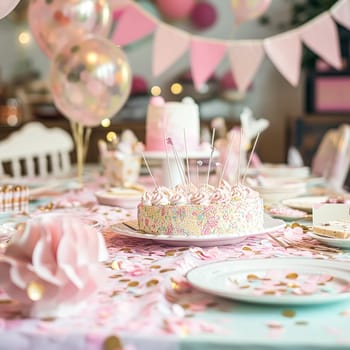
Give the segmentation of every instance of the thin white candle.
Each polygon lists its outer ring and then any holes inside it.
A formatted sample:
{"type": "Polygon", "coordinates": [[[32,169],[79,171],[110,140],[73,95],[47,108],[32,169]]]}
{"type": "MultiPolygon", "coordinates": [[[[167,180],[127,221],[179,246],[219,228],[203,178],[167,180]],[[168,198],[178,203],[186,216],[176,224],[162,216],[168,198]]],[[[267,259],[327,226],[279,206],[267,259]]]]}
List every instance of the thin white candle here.
{"type": "Polygon", "coordinates": [[[187,175],[188,183],[189,184],[191,183],[190,172],[189,168],[189,164],[188,149],[187,144],[186,129],[183,129],[184,137],[185,150],[186,158],[187,175]]]}
{"type": "Polygon", "coordinates": [[[207,175],[207,179],[206,183],[208,186],[209,182],[209,178],[211,167],[212,160],[213,158],[214,150],[214,146],[215,130],[217,129],[213,128],[211,144],[211,151],[208,167],[207,175]]]}
{"type": "Polygon", "coordinates": [[[186,184],[186,179],[185,172],[183,167],[182,162],[179,158],[179,157],[173,143],[171,138],[169,136],[167,139],[167,144],[170,144],[172,148],[172,149],[175,159],[178,169],[180,175],[182,180],[183,184],[186,184]]]}
{"type": "Polygon", "coordinates": [[[238,159],[237,172],[237,185],[238,185],[240,181],[241,165],[241,152],[242,146],[243,132],[243,128],[241,128],[240,131],[239,149],[238,159]]]}
{"type": "Polygon", "coordinates": [[[166,142],[166,137],[163,129],[163,139],[164,147],[166,154],[167,165],[169,177],[171,187],[175,186],[174,185],[174,184],[170,168],[169,156],[166,142]]]}
{"type": "Polygon", "coordinates": [[[233,144],[234,140],[233,133],[232,135],[229,146],[229,150],[228,150],[224,165],[222,169],[221,175],[219,180],[218,185],[220,185],[223,179],[224,174],[225,174],[229,158],[231,156],[232,152],[233,144]]]}
{"type": "Polygon", "coordinates": [[[200,160],[198,160],[196,164],[197,164],[196,168],[197,172],[197,185],[198,187],[200,183],[199,172],[199,166],[200,168],[203,164],[204,163],[200,160]]]}
{"type": "Polygon", "coordinates": [[[244,183],[245,181],[246,176],[250,165],[254,154],[258,139],[259,139],[260,133],[258,133],[256,137],[255,141],[253,145],[253,147],[250,154],[249,158],[244,174],[242,182],[244,183]]]}
{"type": "Polygon", "coordinates": [[[148,171],[153,181],[155,188],[158,188],[159,187],[151,171],[148,163],[145,157],[144,152],[141,152],[142,156],[148,171]]]}

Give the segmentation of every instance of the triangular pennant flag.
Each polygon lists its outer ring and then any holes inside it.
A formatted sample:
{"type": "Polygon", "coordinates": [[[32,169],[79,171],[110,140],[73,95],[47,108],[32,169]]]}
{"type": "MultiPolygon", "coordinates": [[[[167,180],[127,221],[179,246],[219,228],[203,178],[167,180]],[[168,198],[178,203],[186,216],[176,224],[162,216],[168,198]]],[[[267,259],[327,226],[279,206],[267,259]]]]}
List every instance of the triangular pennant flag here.
{"type": "Polygon", "coordinates": [[[265,50],[270,59],[279,71],[287,80],[292,86],[297,86],[300,77],[302,48],[299,31],[293,30],[286,33],[280,34],[264,40],[264,44],[265,50]]]}
{"type": "Polygon", "coordinates": [[[190,43],[190,35],[183,31],[177,29],[168,25],[163,24],[160,25],[155,33],[153,47],[153,72],[154,76],[158,76],[162,73],[180,58],[185,52],[188,48],[190,43]]]}
{"type": "Polygon", "coordinates": [[[234,78],[237,84],[239,91],[243,92],[246,90],[253,79],[264,57],[264,51],[263,46],[261,41],[246,41],[238,42],[229,46],[229,56],[232,70],[234,78]]]}
{"type": "Polygon", "coordinates": [[[154,31],[157,26],[157,22],[150,16],[145,13],[136,6],[132,5],[128,5],[121,15],[112,39],[113,42],[119,45],[126,45],[138,40],[148,35],[154,31]]]}
{"type": "Polygon", "coordinates": [[[330,11],[332,16],[336,21],[347,29],[350,30],[350,1],[348,0],[342,0],[334,4],[330,11]]]}
{"type": "Polygon", "coordinates": [[[324,13],[308,23],[300,29],[300,33],[302,41],[314,52],[328,63],[334,67],[340,69],[342,65],[339,44],[339,39],[338,32],[336,26],[331,17],[328,13],[324,13]]]}
{"type": "Polygon", "coordinates": [[[200,88],[208,79],[214,71],[223,58],[226,52],[227,48],[226,44],[200,39],[193,39],[191,42],[191,51],[190,56],[192,77],[196,89],[200,89],[200,88]]]}

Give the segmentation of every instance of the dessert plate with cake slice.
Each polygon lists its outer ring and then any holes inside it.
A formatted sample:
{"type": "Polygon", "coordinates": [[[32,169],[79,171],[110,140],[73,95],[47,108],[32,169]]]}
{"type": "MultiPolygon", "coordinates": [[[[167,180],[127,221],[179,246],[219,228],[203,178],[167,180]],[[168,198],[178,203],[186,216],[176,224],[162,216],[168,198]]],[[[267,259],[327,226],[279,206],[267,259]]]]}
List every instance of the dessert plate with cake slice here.
{"type": "Polygon", "coordinates": [[[285,223],[282,220],[274,219],[267,215],[265,215],[263,228],[257,231],[253,231],[249,233],[239,234],[240,233],[222,235],[216,234],[193,236],[195,235],[187,235],[189,236],[179,235],[174,236],[163,234],[158,234],[146,233],[139,230],[137,221],[134,221],[112,225],[111,228],[116,232],[124,236],[156,241],[156,242],[173,246],[196,246],[205,247],[227,245],[239,243],[243,241],[247,238],[256,235],[260,235],[276,231],[285,227],[285,223]]]}
{"type": "Polygon", "coordinates": [[[308,232],[310,236],[327,245],[340,248],[350,249],[350,221],[340,220],[332,220],[327,222],[313,226],[312,232],[308,232]]]}

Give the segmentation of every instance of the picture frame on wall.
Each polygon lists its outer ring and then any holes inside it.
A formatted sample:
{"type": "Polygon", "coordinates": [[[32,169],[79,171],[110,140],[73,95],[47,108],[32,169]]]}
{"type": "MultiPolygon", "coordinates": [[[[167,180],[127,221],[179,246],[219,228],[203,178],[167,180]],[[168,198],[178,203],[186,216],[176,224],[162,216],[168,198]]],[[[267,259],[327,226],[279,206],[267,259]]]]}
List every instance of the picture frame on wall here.
{"type": "Polygon", "coordinates": [[[323,72],[315,72],[308,75],[306,82],[306,109],[307,113],[328,114],[350,114],[350,72],[345,72],[325,71],[323,72]]]}

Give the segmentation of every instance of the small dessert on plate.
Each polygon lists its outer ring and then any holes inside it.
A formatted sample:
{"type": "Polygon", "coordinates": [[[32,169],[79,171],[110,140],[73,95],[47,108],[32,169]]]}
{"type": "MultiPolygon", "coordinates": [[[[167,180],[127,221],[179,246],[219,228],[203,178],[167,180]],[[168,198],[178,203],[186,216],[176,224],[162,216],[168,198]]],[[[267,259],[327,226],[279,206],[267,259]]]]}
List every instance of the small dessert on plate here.
{"type": "Polygon", "coordinates": [[[343,239],[350,239],[350,221],[342,220],[332,220],[321,224],[313,225],[313,233],[329,237],[343,239]]]}
{"type": "Polygon", "coordinates": [[[136,208],[142,196],[143,192],[141,188],[135,187],[137,188],[123,188],[111,187],[113,188],[96,192],[95,195],[99,203],[103,205],[116,206],[129,209],[130,208],[136,208]]]}

